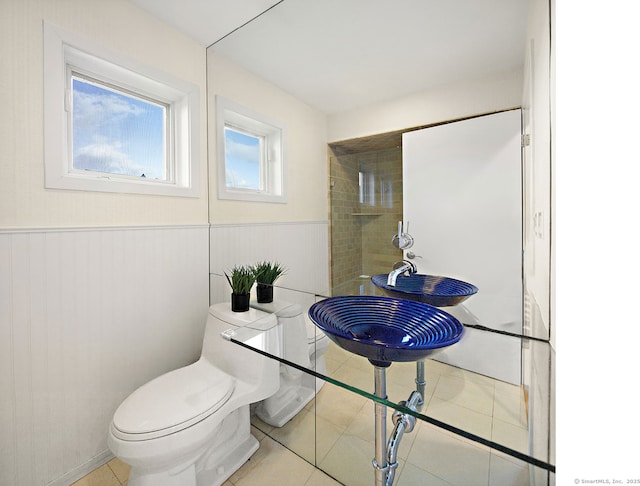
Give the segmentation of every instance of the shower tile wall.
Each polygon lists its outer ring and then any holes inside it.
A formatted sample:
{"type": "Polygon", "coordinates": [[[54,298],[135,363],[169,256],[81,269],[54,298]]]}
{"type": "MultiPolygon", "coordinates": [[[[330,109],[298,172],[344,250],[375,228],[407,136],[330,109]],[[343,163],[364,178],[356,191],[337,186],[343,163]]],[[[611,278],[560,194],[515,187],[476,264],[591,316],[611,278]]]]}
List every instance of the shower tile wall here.
{"type": "Polygon", "coordinates": [[[370,275],[389,272],[393,263],[402,259],[402,252],[391,246],[391,239],[397,229],[397,222],[402,219],[402,158],[401,147],[351,154],[330,153],[331,193],[331,253],[332,287],[334,288],[361,275],[370,275]]]}
{"type": "Polygon", "coordinates": [[[352,155],[336,156],[330,153],[330,174],[331,266],[331,286],[335,287],[361,274],[361,229],[359,221],[352,215],[358,206],[358,174],[356,156],[352,155]]]}

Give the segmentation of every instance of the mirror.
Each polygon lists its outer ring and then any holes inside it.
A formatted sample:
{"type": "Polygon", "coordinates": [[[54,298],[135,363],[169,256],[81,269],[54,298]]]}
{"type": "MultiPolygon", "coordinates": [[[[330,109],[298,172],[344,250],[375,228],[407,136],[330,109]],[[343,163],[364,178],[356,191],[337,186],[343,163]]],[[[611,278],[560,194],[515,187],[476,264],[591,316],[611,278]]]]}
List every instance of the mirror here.
{"type": "MultiPolygon", "coordinates": [[[[336,51],[348,48],[345,44],[332,44],[341,32],[339,27],[333,27],[330,20],[343,15],[348,19],[365,17],[372,21],[372,9],[363,8],[360,16],[348,12],[344,4],[287,0],[209,48],[252,71],[265,74],[272,65],[279,69],[263,75],[267,80],[285,88],[294,96],[303,96],[310,87],[295,84],[303,78],[313,78],[318,86],[329,84],[328,76],[291,69],[291,58],[279,54],[285,45],[294,45],[300,59],[310,57],[320,65],[330,64],[333,56],[304,48],[317,45],[311,43],[310,37],[320,35],[322,41],[336,51]],[[324,5],[329,12],[320,12],[324,5]],[[287,60],[290,66],[281,66],[287,60]]],[[[383,160],[388,152],[399,161],[402,156],[398,140],[406,128],[425,128],[412,124],[398,131],[386,132],[353,140],[330,140],[333,159],[347,157],[367,159],[348,168],[354,198],[358,201],[358,210],[348,209],[360,228],[359,252],[368,255],[381,255],[364,264],[350,266],[346,263],[337,265],[332,270],[332,280],[354,283],[354,290],[344,290],[334,284],[333,294],[375,292],[365,276],[388,271],[388,265],[402,258],[402,254],[390,244],[397,222],[404,219],[397,195],[398,167],[386,171],[383,160]],[[376,193],[371,181],[371,174],[381,174],[377,186],[383,188],[378,195],[379,205],[368,204],[376,193]],[[373,240],[390,243],[379,250],[365,247],[373,240]],[[368,144],[367,150],[354,149],[349,145],[359,141],[368,144]],[[396,139],[375,147],[381,139],[396,139]],[[383,228],[377,223],[387,217],[383,228]]],[[[506,340],[513,340],[523,352],[525,387],[516,386],[516,396],[506,406],[506,413],[527,423],[522,452],[547,465],[553,463],[549,443],[553,444],[553,436],[549,425],[552,420],[549,405],[553,391],[552,386],[554,352],[548,343],[549,331],[543,324],[546,319],[544,306],[528,306],[531,288],[523,289],[523,309],[525,328],[521,333],[532,338],[505,336],[506,340]]],[[[447,441],[453,436],[456,444],[471,454],[465,463],[471,463],[478,441],[471,445],[460,431],[504,445],[510,444],[507,435],[519,426],[497,416],[487,432],[477,433],[487,424],[477,413],[468,413],[466,400],[474,390],[480,394],[486,391],[485,376],[443,363],[433,361],[431,399],[452,398],[460,402],[446,406],[445,415],[438,415],[433,409],[419,417],[430,440],[415,450],[421,459],[434,454],[433,443],[448,449],[447,441]],[[449,424],[455,423],[457,432],[446,431],[445,438],[441,428],[431,429],[434,419],[449,424]],[[446,415],[453,409],[458,410],[452,415],[446,415]]],[[[336,367],[327,369],[329,374],[333,373],[336,383],[328,382],[320,391],[312,408],[316,423],[326,420],[330,423],[342,420],[356,408],[362,411],[363,423],[342,423],[342,432],[366,428],[372,434],[372,422],[363,408],[371,406],[366,387],[370,380],[370,368],[352,357],[336,352],[330,356],[336,367]],[[337,412],[337,418],[327,418],[318,402],[323,395],[327,395],[323,410],[337,412]],[[363,400],[361,406],[352,405],[342,408],[348,397],[363,400]],[[353,389],[364,391],[364,396],[353,389]]],[[[333,464],[329,455],[338,442],[330,433],[331,426],[315,427],[312,453],[307,441],[300,452],[303,457],[313,456],[313,463],[336,477],[347,468],[333,464]]],[[[548,479],[547,468],[538,464],[524,463],[495,447],[484,448],[492,461],[505,465],[517,477],[523,474],[526,478],[546,484],[548,479]]],[[[370,472],[370,438],[356,438],[349,432],[342,441],[350,445],[343,451],[335,450],[336,456],[353,458],[353,462],[363,463],[370,472]]],[[[378,80],[371,76],[368,80],[346,81],[330,87],[353,99],[352,109],[360,103],[359,92],[368,92],[368,84],[375,85],[378,80]]],[[[402,389],[389,395],[394,405],[407,398],[402,392],[411,385],[412,367],[393,365],[394,378],[402,389]]],[[[374,50],[377,63],[388,65],[401,51],[390,38],[380,35],[380,39],[393,48],[374,50]]],[[[514,386],[490,379],[489,388],[495,400],[497,391],[514,386]]],[[[324,106],[319,100],[315,108],[328,113],[334,113],[346,104],[324,106]]],[[[525,29],[527,2],[516,2],[522,7],[521,20],[513,29],[525,29]]],[[[350,34],[355,46],[360,41],[359,28],[351,19],[350,34]]],[[[492,1],[482,5],[489,8],[484,14],[492,14],[506,4],[492,1]]],[[[328,186],[332,187],[340,182],[332,164],[328,186]]],[[[457,54],[438,43],[436,50],[453,57],[457,54]]],[[[525,179],[525,211],[530,211],[526,204],[532,191],[525,179]]],[[[292,440],[287,446],[295,449],[296,429],[287,432],[292,440]]],[[[404,19],[411,20],[421,17],[404,10],[402,14],[404,19]]],[[[426,472],[440,478],[445,472],[435,468],[426,472]]],[[[409,471],[418,464],[404,456],[409,471]]],[[[340,478],[346,484],[359,484],[355,478],[340,478]]],[[[342,65],[337,64],[327,69],[341,72],[342,65]]],[[[531,174],[526,166],[522,175],[526,180],[531,174]]],[[[283,432],[270,429],[267,433],[283,436],[283,432]]],[[[361,60],[370,51],[360,49],[361,60]]],[[[484,28],[485,32],[498,35],[495,30],[484,28]]],[[[530,484],[523,479],[512,484],[530,484]]],[[[525,227],[525,246],[529,229],[525,227]]],[[[353,58],[350,63],[357,63],[360,58],[353,58]]],[[[307,423],[298,425],[302,428],[310,427],[307,423]]],[[[304,292],[300,290],[286,289],[290,292],[304,292]]],[[[490,60],[481,58],[480,64],[490,60]]],[[[523,62],[521,51],[519,62],[523,62]]]]}

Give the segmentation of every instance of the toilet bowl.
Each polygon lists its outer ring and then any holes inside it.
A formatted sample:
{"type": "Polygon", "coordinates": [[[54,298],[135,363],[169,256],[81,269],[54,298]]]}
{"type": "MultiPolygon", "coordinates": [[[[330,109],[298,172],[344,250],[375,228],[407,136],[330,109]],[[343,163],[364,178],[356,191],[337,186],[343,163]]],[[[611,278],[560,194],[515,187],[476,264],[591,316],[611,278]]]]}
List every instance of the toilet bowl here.
{"type": "Polygon", "coordinates": [[[279,389],[279,369],[278,362],[235,344],[220,336],[257,330],[259,344],[265,352],[278,354],[281,341],[277,335],[277,320],[275,316],[255,309],[240,313],[231,311],[229,302],[210,306],[201,355],[196,363],[167,373],[141,386],[125,399],[115,412],[108,435],[108,444],[113,454],[131,466],[128,486],[219,486],[258,449],[258,442],[251,434],[249,405],[274,394],[279,389]]]}
{"type": "Polygon", "coordinates": [[[270,425],[281,427],[297,414],[315,395],[323,385],[324,381],[298,368],[303,367],[324,374],[326,370],[324,359],[324,354],[329,344],[329,340],[309,319],[306,313],[300,305],[280,300],[269,303],[251,302],[252,308],[273,314],[277,317],[282,352],[281,357],[288,362],[298,365],[298,367],[288,365],[284,363],[280,365],[280,387],[275,394],[256,405],[254,412],[261,420],[270,425]]]}

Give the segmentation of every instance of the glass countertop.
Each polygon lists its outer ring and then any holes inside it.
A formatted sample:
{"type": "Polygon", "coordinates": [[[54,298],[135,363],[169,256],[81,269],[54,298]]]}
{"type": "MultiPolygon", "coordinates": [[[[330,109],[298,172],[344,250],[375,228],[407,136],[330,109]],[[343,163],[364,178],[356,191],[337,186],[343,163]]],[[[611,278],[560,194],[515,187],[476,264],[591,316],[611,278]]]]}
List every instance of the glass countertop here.
{"type": "MultiPolygon", "coordinates": [[[[298,305],[305,318],[310,346],[328,346],[324,355],[325,367],[306,358],[306,353],[293,352],[287,348],[283,337],[286,330],[280,323],[266,326],[260,321],[251,326],[237,330],[225,337],[236,344],[276,360],[287,366],[371,400],[408,414],[464,439],[490,448],[546,471],[555,472],[555,466],[549,462],[550,453],[547,447],[532,447],[531,442],[549,436],[548,410],[538,416],[530,416],[529,397],[522,386],[502,381],[439,361],[437,352],[426,359],[416,363],[393,363],[387,368],[386,399],[374,395],[374,366],[365,358],[345,351],[329,340],[308,318],[307,311],[312,304],[328,296],[274,285],[274,302],[271,309],[290,311],[298,305]],[[426,381],[424,392],[424,405],[416,411],[406,408],[403,403],[418,386],[418,381],[426,381]]],[[[386,295],[365,276],[331,291],[332,296],[343,295],[386,295]]],[[[469,315],[463,304],[457,306],[441,308],[455,317],[466,327],[481,329],[469,315]]],[[[536,348],[536,352],[549,353],[548,344],[539,339],[531,340],[525,336],[511,335],[503,338],[522,341],[528,349],[536,348]]],[[[212,274],[212,284],[219,284],[219,296],[230,293],[224,276],[212,274]]],[[[252,306],[257,303],[252,295],[252,306]]]]}

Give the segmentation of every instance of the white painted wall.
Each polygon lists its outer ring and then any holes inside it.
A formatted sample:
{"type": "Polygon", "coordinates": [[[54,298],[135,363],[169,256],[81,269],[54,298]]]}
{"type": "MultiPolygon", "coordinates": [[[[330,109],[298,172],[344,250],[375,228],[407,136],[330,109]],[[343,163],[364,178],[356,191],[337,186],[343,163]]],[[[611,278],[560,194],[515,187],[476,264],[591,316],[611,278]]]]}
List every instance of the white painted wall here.
{"type": "Polygon", "coordinates": [[[0,150],[0,227],[62,227],[167,224],[201,224],[207,222],[206,111],[206,84],[205,49],[182,34],[160,22],[126,0],[2,0],[0,20],[0,49],[2,60],[2,80],[0,92],[3,109],[0,125],[2,140],[0,150]],[[47,73],[43,73],[43,20],[77,35],[179,78],[200,86],[200,164],[201,197],[195,198],[144,196],[44,189],[43,86],[47,73]]]}
{"type": "Polygon", "coordinates": [[[134,389],[160,374],[195,361],[200,352],[208,305],[208,225],[203,226],[0,231],[0,452],[0,482],[3,486],[68,485],[111,457],[107,444],[108,426],[118,405],[134,389]]]}
{"type": "Polygon", "coordinates": [[[276,282],[278,286],[296,290],[305,293],[328,295],[329,288],[328,261],[328,221],[311,222],[263,223],[245,223],[212,225],[210,235],[211,302],[230,301],[230,288],[222,275],[237,264],[253,264],[264,260],[277,261],[287,268],[286,273],[276,282]]]}
{"type": "Polygon", "coordinates": [[[522,101],[522,70],[518,69],[510,72],[499,73],[487,78],[466,81],[445,86],[387,102],[381,103],[345,113],[341,113],[329,116],[328,123],[328,140],[331,142],[361,137],[419,126],[512,108],[519,107],[522,101]]]}

